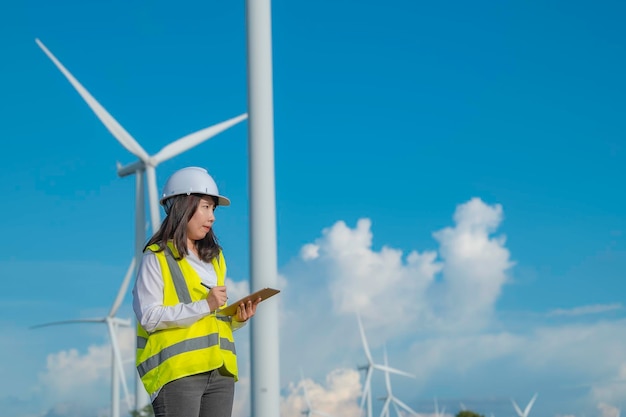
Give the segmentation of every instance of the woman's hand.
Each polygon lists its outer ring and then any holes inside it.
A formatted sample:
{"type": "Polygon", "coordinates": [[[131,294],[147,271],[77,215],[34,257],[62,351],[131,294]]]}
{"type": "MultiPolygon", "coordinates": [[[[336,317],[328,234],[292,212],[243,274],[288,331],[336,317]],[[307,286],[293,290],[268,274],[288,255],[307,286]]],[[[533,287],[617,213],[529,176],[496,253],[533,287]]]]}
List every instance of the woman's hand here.
{"type": "Polygon", "coordinates": [[[211,288],[206,299],[209,306],[211,312],[213,312],[226,303],[227,299],[226,286],[215,286],[211,288]]]}
{"type": "Polygon", "coordinates": [[[241,322],[245,322],[255,315],[256,310],[257,306],[262,300],[260,297],[253,301],[249,301],[246,303],[242,303],[238,306],[236,315],[232,318],[236,321],[241,322]]]}

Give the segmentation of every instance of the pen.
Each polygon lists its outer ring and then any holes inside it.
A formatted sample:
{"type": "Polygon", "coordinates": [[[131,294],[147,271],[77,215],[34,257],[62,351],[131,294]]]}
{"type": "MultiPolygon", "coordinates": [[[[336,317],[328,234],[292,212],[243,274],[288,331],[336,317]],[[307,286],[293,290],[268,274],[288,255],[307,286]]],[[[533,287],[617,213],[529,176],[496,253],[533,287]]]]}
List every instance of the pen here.
{"type": "MultiPolygon", "coordinates": [[[[209,291],[213,288],[203,282],[201,282],[201,285],[208,289],[209,291]]],[[[228,301],[228,296],[227,299],[228,301]]]]}

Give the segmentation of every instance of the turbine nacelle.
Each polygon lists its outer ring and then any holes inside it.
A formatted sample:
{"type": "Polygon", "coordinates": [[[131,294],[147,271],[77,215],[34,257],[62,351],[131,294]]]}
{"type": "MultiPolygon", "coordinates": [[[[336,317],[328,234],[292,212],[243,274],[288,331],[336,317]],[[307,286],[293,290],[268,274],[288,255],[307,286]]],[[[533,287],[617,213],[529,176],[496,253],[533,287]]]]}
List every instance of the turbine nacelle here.
{"type": "Polygon", "coordinates": [[[145,162],[140,160],[134,162],[130,164],[123,166],[118,162],[117,165],[117,173],[119,177],[124,177],[136,174],[145,170],[146,166],[156,167],[156,163],[153,158],[149,158],[149,160],[145,162]]]}

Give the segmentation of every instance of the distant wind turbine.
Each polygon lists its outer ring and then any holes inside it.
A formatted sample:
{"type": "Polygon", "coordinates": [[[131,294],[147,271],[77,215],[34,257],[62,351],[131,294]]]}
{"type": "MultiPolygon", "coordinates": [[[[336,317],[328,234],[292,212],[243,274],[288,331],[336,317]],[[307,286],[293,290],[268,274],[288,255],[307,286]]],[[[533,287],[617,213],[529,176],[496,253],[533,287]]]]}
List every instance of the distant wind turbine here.
{"type": "Polygon", "coordinates": [[[528,417],[531,409],[536,399],[538,394],[536,392],[530,401],[525,408],[523,412],[517,404],[513,399],[511,400],[516,412],[517,413],[519,417],[528,417]]]}
{"type": "Polygon", "coordinates": [[[363,347],[367,360],[367,365],[359,366],[358,370],[365,370],[365,381],[361,398],[360,408],[363,409],[367,401],[367,417],[372,417],[371,383],[372,374],[374,369],[405,376],[412,378],[416,377],[409,373],[388,367],[386,363],[383,365],[377,364],[373,361],[359,314],[357,314],[357,318],[363,347]]]}
{"type": "Polygon", "coordinates": [[[301,383],[304,397],[305,401],[306,407],[301,413],[307,417],[311,417],[313,415],[318,415],[324,417],[333,417],[332,415],[316,409],[313,409],[309,398],[303,374],[301,369],[301,383]]]}
{"type": "Polygon", "coordinates": [[[385,347],[384,353],[385,377],[385,381],[387,394],[384,398],[384,402],[380,417],[390,417],[390,412],[389,409],[392,404],[396,412],[397,417],[402,417],[403,415],[400,410],[399,407],[403,409],[411,415],[418,416],[419,414],[413,410],[407,405],[399,399],[393,395],[390,380],[388,364],[387,352],[385,347]]]}
{"type": "Polygon", "coordinates": [[[435,417],[444,417],[445,413],[445,406],[441,409],[441,413],[439,410],[437,398],[434,398],[435,410],[435,417]]]}
{"type": "MultiPolygon", "coordinates": [[[[211,138],[246,119],[249,116],[245,113],[210,127],[205,128],[180,138],[163,147],[160,151],[151,156],[136,141],[82,85],[48,49],[39,39],[35,39],[37,44],[67,79],[109,131],[122,146],[139,159],[139,160],[123,167],[118,163],[118,176],[122,177],[135,174],[135,255],[138,265],[146,239],[146,235],[144,227],[145,219],[144,187],[143,178],[144,173],[146,178],[151,229],[154,234],[159,228],[161,223],[160,214],[158,192],[156,181],[156,168],[159,164],[192,148],[211,138]]],[[[147,402],[147,395],[144,390],[138,375],[135,375],[136,409],[141,409],[147,402]]]]}
{"type": "Polygon", "coordinates": [[[111,344],[111,413],[112,417],[120,417],[119,390],[119,384],[122,383],[122,385],[129,412],[133,410],[133,406],[129,392],[124,371],[123,363],[117,339],[117,327],[131,327],[131,319],[120,319],[115,316],[122,302],[135,266],[135,259],[133,258],[116,296],[115,300],[107,316],[99,318],[81,319],[77,319],[46,323],[33,326],[30,328],[38,328],[57,325],[76,323],[106,323],[111,344]]]}

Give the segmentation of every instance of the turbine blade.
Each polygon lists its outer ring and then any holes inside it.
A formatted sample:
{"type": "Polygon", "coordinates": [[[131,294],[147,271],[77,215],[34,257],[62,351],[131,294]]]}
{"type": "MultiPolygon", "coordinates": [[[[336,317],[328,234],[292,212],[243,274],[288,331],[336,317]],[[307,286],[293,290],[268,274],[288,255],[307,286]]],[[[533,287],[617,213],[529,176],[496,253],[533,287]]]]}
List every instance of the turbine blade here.
{"type": "Polygon", "coordinates": [[[359,327],[361,337],[364,350],[369,364],[372,364],[373,362],[370,351],[368,346],[363,327],[360,316],[357,312],[357,316],[359,327]]]}
{"type": "Polygon", "coordinates": [[[416,376],[412,374],[383,365],[375,364],[372,367],[379,370],[387,372],[404,376],[412,378],[416,378],[416,376]]]}
{"type": "Polygon", "coordinates": [[[75,323],[100,323],[105,321],[107,319],[103,318],[95,318],[91,319],[77,319],[60,321],[54,322],[50,322],[36,325],[30,326],[31,329],[44,327],[56,325],[59,325],[75,323]]]}
{"type": "Polygon", "coordinates": [[[112,117],[80,83],[47,48],[39,39],[34,39],[38,45],[48,57],[63,74],[86,102],[95,114],[115,138],[130,152],[144,161],[148,159],[148,155],[129,133],[112,117]]]}
{"type": "Polygon", "coordinates": [[[528,417],[530,411],[537,397],[537,393],[536,392],[530,401],[527,405],[524,411],[524,417],[528,417]]]}
{"type": "MultiPolygon", "coordinates": [[[[391,396],[392,391],[391,386],[389,374],[389,371],[385,370],[385,382],[387,390],[388,395],[391,396]]],[[[386,367],[388,363],[388,362],[386,346],[384,348],[384,361],[386,367]]]]}
{"type": "Polygon", "coordinates": [[[211,138],[244,120],[249,116],[245,113],[238,116],[204,129],[195,132],[185,136],[167,145],[156,154],[153,157],[156,165],[175,156],[180,154],[193,147],[211,138]]]}
{"type": "Polygon", "coordinates": [[[519,417],[524,417],[524,415],[521,410],[517,404],[514,400],[511,400],[516,412],[517,413],[519,417]]]}
{"type": "Polygon", "coordinates": [[[390,397],[388,397],[385,401],[381,412],[381,416],[389,416],[389,411],[390,397]]]}
{"type": "Polygon", "coordinates": [[[120,287],[118,293],[110,311],[108,316],[111,317],[115,316],[123,300],[127,290],[135,265],[135,259],[134,256],[128,269],[120,287]]]}
{"type": "Polygon", "coordinates": [[[417,415],[417,413],[406,404],[397,398],[395,397],[393,397],[393,399],[394,403],[398,405],[406,411],[410,413],[410,414],[417,415]]]}

